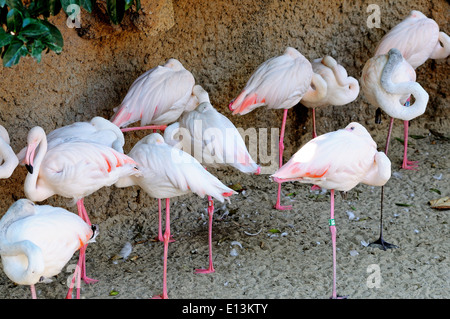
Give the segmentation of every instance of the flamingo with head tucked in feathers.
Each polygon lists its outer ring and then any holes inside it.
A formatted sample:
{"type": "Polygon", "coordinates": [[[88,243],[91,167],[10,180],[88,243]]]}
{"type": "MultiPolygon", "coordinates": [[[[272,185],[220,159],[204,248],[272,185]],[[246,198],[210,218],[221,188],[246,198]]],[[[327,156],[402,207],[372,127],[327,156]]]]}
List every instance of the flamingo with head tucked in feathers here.
{"type": "MultiPolygon", "coordinates": [[[[238,130],[229,119],[217,111],[212,105],[209,98],[209,94],[199,85],[195,85],[193,89],[193,94],[198,101],[199,105],[192,111],[184,112],[178,121],[168,126],[164,132],[164,139],[170,145],[180,148],[196,158],[199,162],[207,168],[212,167],[218,168],[220,167],[231,166],[244,173],[260,174],[261,169],[252,158],[248,151],[244,141],[238,130]]],[[[208,269],[202,270],[196,272],[207,273],[214,272],[212,260],[212,224],[214,209],[213,201],[210,195],[208,199],[209,235],[210,260],[208,269]]]]}
{"type": "MultiPolygon", "coordinates": [[[[140,76],[134,81],[122,102],[118,107],[114,109],[115,113],[111,121],[121,128],[126,127],[131,124],[139,121],[142,126],[149,125],[167,125],[176,121],[185,109],[192,109],[191,93],[195,82],[193,75],[177,60],[172,58],[167,61],[163,66],[158,66],[149,70],[140,76]]],[[[134,128],[141,129],[144,127],[134,128]]]]}
{"type": "MultiPolygon", "coordinates": [[[[52,277],[60,273],[63,268],[77,250],[81,250],[87,243],[94,242],[99,228],[95,225],[89,225],[78,216],[62,208],[45,205],[37,205],[27,199],[18,199],[8,210],[0,220],[0,253],[5,274],[14,282],[21,285],[30,285],[32,298],[37,299],[35,287],[36,283],[48,281],[52,277]]],[[[80,285],[80,258],[66,298],[71,298],[71,293],[75,279],[77,278],[77,288],[80,285]]],[[[77,289],[77,297],[80,298],[80,290],[77,289]]]]}
{"type": "MultiPolygon", "coordinates": [[[[246,85],[239,95],[230,103],[229,107],[233,114],[237,114],[244,115],[259,107],[264,106],[270,109],[284,109],[279,146],[279,165],[281,168],[283,160],[282,156],[284,148],[283,142],[288,109],[298,104],[303,98],[308,97],[316,99],[323,98],[326,94],[326,83],[321,76],[313,72],[311,64],[300,52],[291,47],[287,47],[282,55],[271,58],[260,65],[250,77],[246,85]]],[[[278,185],[277,201],[275,205],[275,209],[291,209],[293,206],[283,206],[280,204],[281,190],[281,184],[278,185]]]]}
{"type": "Polygon", "coordinates": [[[360,123],[352,122],[343,129],[321,135],[309,141],[297,151],[287,163],[271,176],[273,180],[279,183],[283,182],[294,181],[316,185],[331,191],[331,213],[329,224],[332,237],[333,259],[333,281],[332,298],[338,298],[336,291],[336,229],[334,215],[334,190],[347,192],[360,183],[377,186],[382,186],[388,181],[391,175],[391,162],[384,152],[377,152],[377,145],[368,132],[360,123]]]}
{"type": "Polygon", "coordinates": [[[316,95],[305,95],[300,102],[305,106],[312,109],[313,127],[313,138],[317,137],[315,119],[315,109],[332,105],[341,106],[349,103],[355,100],[359,93],[359,86],[358,82],[354,77],[348,76],[347,72],[343,66],[337,63],[335,59],[330,56],[324,56],[326,57],[313,60],[312,65],[313,72],[321,76],[326,83],[326,96],[316,95]]]}
{"type": "Polygon", "coordinates": [[[168,299],[167,284],[167,266],[168,246],[170,238],[170,209],[169,198],[183,195],[191,193],[195,193],[201,197],[210,196],[222,202],[236,192],[226,186],[204,168],[194,157],[183,151],[167,144],[159,133],[152,133],[139,141],[128,154],[131,158],[140,163],[140,169],[142,172],[142,176],[129,176],[120,178],[114,186],[121,187],[128,187],[134,185],[138,185],[152,197],[161,199],[166,197],[166,223],[165,232],[163,236],[164,246],[163,289],[163,294],[154,297],[168,299]]]}

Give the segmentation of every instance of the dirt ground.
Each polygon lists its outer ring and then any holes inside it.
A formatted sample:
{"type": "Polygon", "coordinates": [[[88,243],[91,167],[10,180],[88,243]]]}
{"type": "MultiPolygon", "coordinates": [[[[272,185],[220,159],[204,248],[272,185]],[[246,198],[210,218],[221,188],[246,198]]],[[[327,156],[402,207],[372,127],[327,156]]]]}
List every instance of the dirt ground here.
{"type": "MultiPolygon", "coordinates": [[[[213,253],[216,272],[212,274],[194,274],[194,269],[207,266],[208,258],[206,200],[194,195],[180,197],[171,201],[171,228],[175,241],[169,245],[168,274],[168,293],[170,299],[230,299],[250,298],[279,299],[327,298],[331,296],[332,272],[331,238],[328,227],[330,192],[310,191],[310,186],[297,183],[283,183],[283,203],[294,205],[291,211],[278,211],[272,208],[276,198],[276,184],[269,181],[268,175],[250,176],[229,169],[220,173],[225,184],[239,184],[246,190],[233,196],[229,204],[217,203],[213,226],[213,253]]],[[[336,197],[337,253],[337,293],[353,299],[388,298],[398,299],[420,298],[445,299],[450,297],[450,280],[448,274],[450,268],[449,211],[430,208],[429,201],[450,194],[449,141],[431,134],[429,130],[418,128],[411,122],[410,134],[424,137],[420,139],[412,139],[408,154],[411,160],[419,160],[420,168],[416,172],[399,169],[402,158],[402,144],[394,138],[402,136],[402,125],[397,123],[389,150],[394,174],[385,186],[384,209],[384,239],[400,247],[385,251],[364,245],[377,239],[379,234],[380,188],[359,185],[349,192],[344,200],[338,193],[336,197]],[[381,280],[378,288],[371,285],[374,267],[378,267],[381,280]]],[[[135,187],[136,197],[128,199],[129,210],[102,220],[93,217],[93,222],[99,224],[100,232],[96,242],[89,245],[87,252],[87,275],[99,280],[98,284],[82,285],[82,299],[134,299],[149,298],[162,292],[162,268],[163,244],[152,240],[157,234],[157,202],[135,187]],[[127,242],[132,244],[132,250],[127,259],[115,258],[127,242]],[[137,200],[148,202],[146,210],[133,211],[133,203],[137,200]]],[[[77,253],[63,272],[50,284],[37,284],[38,298],[63,298],[67,291],[67,281],[77,260],[77,253]]],[[[15,285],[3,274],[0,278],[0,295],[4,298],[29,298],[29,287],[15,285]]],[[[113,189],[114,196],[120,197],[122,189],[113,189]]],[[[383,145],[381,135],[377,145],[383,145]]]]}

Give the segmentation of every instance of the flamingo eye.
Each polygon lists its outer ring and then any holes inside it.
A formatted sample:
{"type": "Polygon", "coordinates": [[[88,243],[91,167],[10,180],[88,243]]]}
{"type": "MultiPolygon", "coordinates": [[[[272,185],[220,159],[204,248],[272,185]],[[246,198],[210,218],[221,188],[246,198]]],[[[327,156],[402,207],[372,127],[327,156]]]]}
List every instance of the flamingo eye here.
{"type": "Polygon", "coordinates": [[[356,128],[353,126],[352,125],[351,130],[354,130],[356,128]]]}

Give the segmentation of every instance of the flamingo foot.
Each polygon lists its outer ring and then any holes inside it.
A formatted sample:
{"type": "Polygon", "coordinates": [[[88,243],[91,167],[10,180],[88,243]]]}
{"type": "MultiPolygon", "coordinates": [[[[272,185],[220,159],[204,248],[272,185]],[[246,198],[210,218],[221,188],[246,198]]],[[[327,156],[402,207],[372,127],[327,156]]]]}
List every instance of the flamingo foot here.
{"type": "MultiPolygon", "coordinates": [[[[154,241],[159,242],[164,242],[164,238],[161,236],[156,236],[154,239],[154,241]]],[[[170,243],[177,241],[173,239],[173,236],[170,236],[169,243],[170,243]]]]}
{"type": "Polygon", "coordinates": [[[214,267],[211,264],[210,267],[207,269],[195,269],[194,273],[199,274],[205,274],[214,273],[215,271],[214,267]]]}
{"type": "Polygon", "coordinates": [[[405,160],[407,161],[403,161],[401,169],[411,170],[418,170],[418,161],[411,161],[405,160]]]}
{"type": "Polygon", "coordinates": [[[333,297],[335,296],[332,296],[328,299],[348,299],[348,296],[342,296],[336,295],[338,296],[333,297]]]}
{"type": "Polygon", "coordinates": [[[385,251],[388,249],[398,248],[398,246],[391,244],[387,242],[380,236],[380,238],[374,242],[370,243],[369,246],[370,247],[376,247],[385,251]]]}
{"type": "Polygon", "coordinates": [[[93,279],[86,276],[85,276],[81,279],[87,284],[91,284],[99,282],[99,280],[93,279]]]}
{"type": "Polygon", "coordinates": [[[161,295],[156,295],[151,298],[152,299],[169,299],[167,295],[165,297],[162,293],[161,295]]]}
{"type": "Polygon", "coordinates": [[[292,209],[292,205],[289,205],[283,206],[279,203],[276,203],[274,206],[275,209],[280,210],[290,210],[292,209]]]}

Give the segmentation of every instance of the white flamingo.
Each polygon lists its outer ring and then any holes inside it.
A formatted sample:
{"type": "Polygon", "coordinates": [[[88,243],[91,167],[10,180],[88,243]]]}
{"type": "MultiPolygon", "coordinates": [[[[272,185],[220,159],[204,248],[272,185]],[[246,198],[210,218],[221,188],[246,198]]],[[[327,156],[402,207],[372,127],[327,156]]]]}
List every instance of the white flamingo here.
{"type": "Polygon", "coordinates": [[[360,183],[377,186],[382,186],[388,181],[391,175],[391,162],[384,152],[377,152],[377,145],[368,132],[360,123],[352,122],[343,129],[321,135],[309,141],[296,152],[288,162],[272,175],[273,180],[279,183],[283,182],[294,181],[316,185],[331,191],[331,212],[329,224],[332,237],[333,257],[333,281],[332,298],[338,298],[336,291],[336,229],[334,215],[334,190],[347,192],[360,183]]]}
{"type": "Polygon", "coordinates": [[[210,196],[222,202],[228,197],[235,193],[234,191],[223,184],[203,167],[194,157],[183,151],[167,144],[159,133],[153,133],[138,141],[128,154],[131,158],[140,163],[140,169],[142,172],[142,176],[134,176],[122,177],[115,185],[118,187],[128,187],[134,185],[138,185],[147,193],[152,197],[161,199],[166,197],[166,225],[165,232],[163,236],[164,246],[163,294],[159,296],[154,297],[159,298],[168,299],[167,286],[167,266],[168,246],[170,238],[170,209],[169,198],[183,195],[191,193],[195,193],[201,197],[210,196]]]}
{"type": "Polygon", "coordinates": [[[7,131],[4,127],[0,125],[0,178],[9,178],[12,174],[18,165],[19,161],[16,155],[12,149],[10,145],[10,140],[9,135],[7,131]]]}
{"type": "Polygon", "coordinates": [[[312,109],[313,125],[313,139],[317,136],[316,132],[315,113],[315,109],[332,105],[340,106],[350,103],[356,99],[360,90],[358,82],[355,78],[348,76],[347,72],[343,66],[337,63],[335,59],[330,56],[324,56],[326,57],[313,60],[312,65],[313,72],[321,76],[326,83],[326,92],[325,96],[317,95],[305,95],[300,102],[305,106],[312,109]]]}
{"type": "MultiPolygon", "coordinates": [[[[95,225],[89,225],[78,216],[62,208],[45,205],[36,205],[28,199],[18,199],[8,210],[0,221],[0,253],[5,274],[14,282],[21,285],[30,285],[32,298],[36,300],[35,284],[46,280],[58,274],[71,258],[75,252],[94,240],[99,228],[95,225]]],[[[76,276],[78,280],[77,297],[80,297],[79,275],[81,266],[79,261],[77,266],[67,298],[71,298],[71,292],[76,276]]]]}
{"type": "MultiPolygon", "coordinates": [[[[229,108],[236,114],[244,115],[258,107],[265,106],[270,109],[284,109],[283,118],[281,128],[279,147],[279,165],[281,168],[283,160],[282,157],[284,149],[283,143],[288,109],[298,104],[303,98],[308,97],[316,99],[322,99],[326,94],[326,83],[321,76],[313,72],[311,64],[299,51],[291,47],[287,47],[283,55],[273,57],[261,64],[251,76],[246,85],[239,95],[230,103],[229,108]]],[[[279,184],[275,208],[283,210],[292,208],[292,206],[283,206],[280,204],[281,190],[281,184],[279,184]]]]}

